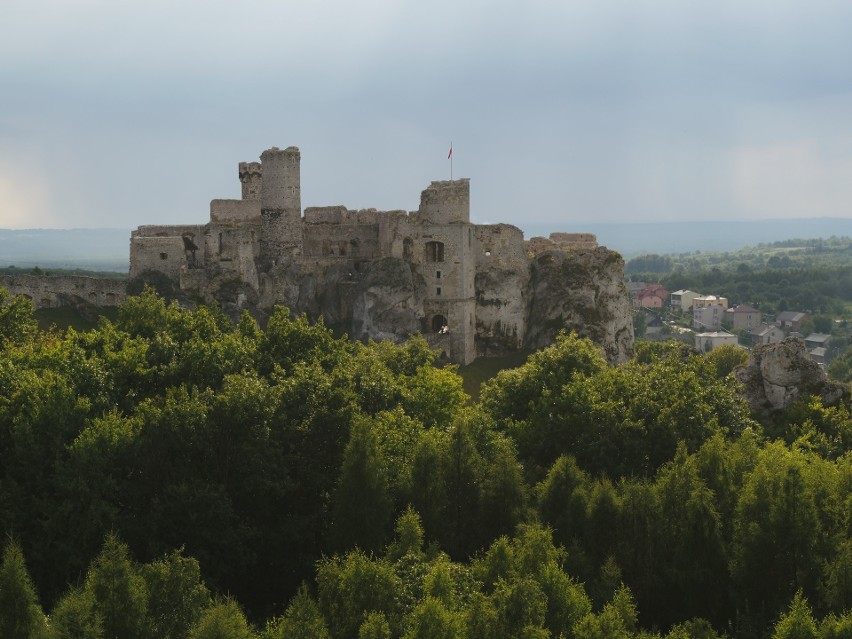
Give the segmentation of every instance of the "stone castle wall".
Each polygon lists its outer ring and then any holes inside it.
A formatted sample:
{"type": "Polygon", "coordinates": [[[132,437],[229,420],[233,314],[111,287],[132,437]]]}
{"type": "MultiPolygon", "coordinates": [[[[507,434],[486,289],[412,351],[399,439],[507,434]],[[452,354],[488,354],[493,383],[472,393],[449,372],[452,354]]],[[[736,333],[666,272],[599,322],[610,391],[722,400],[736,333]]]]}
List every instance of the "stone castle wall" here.
{"type": "Polygon", "coordinates": [[[107,307],[122,304],[126,299],[126,281],[123,279],[77,276],[0,275],[0,288],[4,288],[13,296],[22,295],[32,300],[36,308],[51,308],[85,302],[93,305],[107,307]]]}

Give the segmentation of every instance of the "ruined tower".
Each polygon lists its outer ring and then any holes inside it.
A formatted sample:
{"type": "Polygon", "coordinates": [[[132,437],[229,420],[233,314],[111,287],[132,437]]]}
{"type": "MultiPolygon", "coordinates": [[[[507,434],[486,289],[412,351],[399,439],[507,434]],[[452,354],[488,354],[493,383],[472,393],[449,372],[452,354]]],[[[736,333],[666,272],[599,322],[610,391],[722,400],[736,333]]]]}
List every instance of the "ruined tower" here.
{"type": "Polygon", "coordinates": [[[475,358],[475,264],[472,226],[469,221],[470,216],[469,179],[460,180],[432,182],[421,194],[421,201],[417,216],[421,224],[424,255],[423,274],[427,284],[424,299],[424,312],[427,319],[426,332],[446,330],[454,360],[467,364],[475,358]]]}
{"type": "Polygon", "coordinates": [[[297,147],[289,147],[283,150],[274,147],[263,152],[261,156],[262,179],[260,192],[261,208],[261,228],[259,265],[265,270],[300,253],[302,242],[300,181],[300,153],[297,147]]]}
{"type": "Polygon", "coordinates": [[[470,180],[465,178],[451,181],[433,181],[428,188],[421,192],[421,201],[419,209],[419,214],[422,220],[436,224],[469,223],[470,219],[470,180]]]}
{"type": "Polygon", "coordinates": [[[239,162],[239,177],[242,187],[242,200],[261,200],[262,175],[262,167],[260,163],[256,162],[239,162]]]}

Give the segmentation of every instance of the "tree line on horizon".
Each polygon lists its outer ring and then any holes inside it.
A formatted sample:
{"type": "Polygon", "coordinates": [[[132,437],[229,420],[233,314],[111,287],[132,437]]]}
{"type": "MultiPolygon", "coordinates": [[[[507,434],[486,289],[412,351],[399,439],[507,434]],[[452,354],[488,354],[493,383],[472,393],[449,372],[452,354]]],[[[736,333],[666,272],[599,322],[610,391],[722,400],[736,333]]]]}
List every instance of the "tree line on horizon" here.
{"type": "Polygon", "coordinates": [[[263,330],[245,313],[235,325],[213,308],[183,309],[145,291],[92,331],[38,331],[28,300],[6,300],[0,309],[0,529],[7,537],[0,573],[0,637],[329,637],[337,639],[380,637],[843,637],[852,631],[852,419],[847,405],[827,406],[809,397],[763,423],[750,413],[730,372],[743,355],[728,348],[701,355],[679,343],[639,344],[633,361],[610,367],[594,344],[571,333],[484,384],[478,403],[470,402],[454,367],[438,368],[425,340],[360,344],[336,337],[325,327],[277,307],[263,330]]]}

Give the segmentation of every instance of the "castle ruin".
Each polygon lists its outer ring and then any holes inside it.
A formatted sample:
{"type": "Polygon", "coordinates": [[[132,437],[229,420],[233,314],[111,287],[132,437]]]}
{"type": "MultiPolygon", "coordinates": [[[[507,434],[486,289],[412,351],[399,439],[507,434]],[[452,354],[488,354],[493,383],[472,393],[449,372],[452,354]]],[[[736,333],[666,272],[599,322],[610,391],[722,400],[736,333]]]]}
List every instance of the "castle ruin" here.
{"type": "Polygon", "coordinates": [[[451,362],[467,364],[477,357],[543,345],[559,328],[574,328],[600,342],[611,361],[623,361],[632,351],[632,326],[620,255],[598,246],[593,235],[559,233],[525,242],[520,228],[505,224],[471,224],[469,179],[432,182],[422,193],[418,211],[349,210],[343,206],[302,207],[300,184],[300,153],[297,147],[264,150],[259,162],[241,162],[238,171],[243,193],[240,200],[212,199],[209,223],[196,225],[142,226],[132,233],[130,251],[130,282],[167,277],[187,299],[220,306],[235,313],[245,308],[262,313],[279,304],[317,318],[357,339],[403,339],[418,331],[451,362]],[[558,282],[573,273],[583,279],[575,290],[558,282]],[[543,302],[542,295],[562,297],[543,302]]]}

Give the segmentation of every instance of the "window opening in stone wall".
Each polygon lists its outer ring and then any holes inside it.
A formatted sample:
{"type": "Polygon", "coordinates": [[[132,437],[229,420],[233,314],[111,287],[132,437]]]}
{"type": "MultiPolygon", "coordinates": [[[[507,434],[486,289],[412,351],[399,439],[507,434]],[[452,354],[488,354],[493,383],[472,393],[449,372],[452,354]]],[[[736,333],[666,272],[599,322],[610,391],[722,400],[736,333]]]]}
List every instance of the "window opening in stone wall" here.
{"type": "Polygon", "coordinates": [[[159,255],[161,260],[167,260],[168,256],[167,253],[161,252],[159,255]]]}
{"type": "Polygon", "coordinates": [[[440,288],[442,287],[437,287],[436,290],[436,294],[437,296],[441,296],[442,289],[440,288]]]}
{"type": "Polygon", "coordinates": [[[445,316],[439,314],[434,316],[432,320],[432,328],[433,332],[439,333],[443,334],[448,332],[448,327],[447,320],[445,316]]]}
{"type": "Polygon", "coordinates": [[[223,234],[219,232],[218,237],[218,254],[221,255],[223,251],[223,234]]]}
{"type": "Polygon", "coordinates": [[[442,275],[442,273],[439,269],[439,271],[436,271],[436,279],[441,279],[442,275]]]}
{"type": "Polygon", "coordinates": [[[444,262],[444,243],[435,241],[426,242],[426,262],[444,262]]]}

